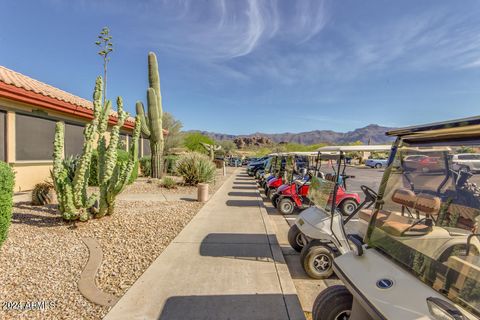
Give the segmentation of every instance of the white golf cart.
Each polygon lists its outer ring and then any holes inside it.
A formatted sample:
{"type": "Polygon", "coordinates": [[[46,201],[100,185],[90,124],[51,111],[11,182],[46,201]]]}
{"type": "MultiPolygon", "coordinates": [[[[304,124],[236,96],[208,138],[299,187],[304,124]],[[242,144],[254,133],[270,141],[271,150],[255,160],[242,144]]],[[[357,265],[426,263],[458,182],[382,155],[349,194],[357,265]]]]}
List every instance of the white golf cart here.
{"type": "Polygon", "coordinates": [[[366,225],[358,223],[357,213],[362,209],[370,207],[376,199],[376,192],[364,185],[360,187],[364,194],[364,199],[361,203],[360,197],[356,192],[347,192],[345,179],[355,177],[346,174],[346,155],[352,152],[383,152],[391,150],[391,146],[382,145],[378,146],[370,145],[366,146],[332,146],[319,148],[319,161],[327,162],[330,166],[319,165],[323,175],[313,178],[309,190],[308,198],[316,205],[303,211],[289,230],[288,237],[289,243],[296,251],[300,252],[301,263],[306,273],[311,277],[316,279],[329,278],[333,272],[333,261],[334,257],[350,251],[347,237],[342,231],[344,226],[348,228],[350,234],[354,234],[360,239],[366,232],[366,225]],[[344,205],[350,202],[354,203],[352,209],[345,212],[344,205]]]}
{"type": "Polygon", "coordinates": [[[331,216],[332,237],[351,240],[339,242],[344,253],[334,258],[333,267],[336,274],[343,282],[345,286],[332,286],[320,293],[313,306],[313,320],[352,319],[477,319],[480,315],[480,243],[479,239],[480,209],[480,191],[475,182],[480,182],[480,177],[468,171],[454,170],[451,158],[466,146],[480,150],[480,117],[466,119],[405,128],[392,131],[387,134],[397,137],[390,154],[388,165],[383,177],[374,210],[359,210],[359,217],[368,228],[363,241],[348,231],[335,214],[331,216]]]}

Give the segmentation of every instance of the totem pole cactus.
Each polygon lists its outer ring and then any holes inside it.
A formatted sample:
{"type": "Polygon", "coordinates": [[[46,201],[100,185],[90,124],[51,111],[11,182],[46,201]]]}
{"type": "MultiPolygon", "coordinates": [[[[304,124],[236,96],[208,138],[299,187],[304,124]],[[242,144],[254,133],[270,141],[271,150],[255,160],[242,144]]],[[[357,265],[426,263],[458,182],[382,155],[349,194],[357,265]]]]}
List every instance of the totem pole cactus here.
{"type": "Polygon", "coordinates": [[[69,177],[68,171],[63,162],[64,154],[64,122],[57,122],[55,131],[54,152],[53,156],[54,162],[53,166],[52,177],[57,195],[59,210],[62,214],[63,218],[67,220],[78,220],[85,221],[89,219],[89,210],[96,201],[96,195],[87,196],[87,190],[90,164],[96,138],[96,134],[100,119],[104,118],[108,119],[108,110],[102,109],[102,80],[99,76],[96,81],[93,97],[94,119],[84,128],[84,143],[82,153],[75,171],[74,177],[69,177]]]}
{"type": "Polygon", "coordinates": [[[94,116],[92,121],[86,125],[84,132],[84,142],[83,151],[76,167],[74,177],[69,176],[68,171],[63,162],[64,152],[64,124],[60,121],[56,125],[54,148],[54,163],[52,175],[59,205],[59,209],[64,219],[87,221],[92,213],[96,218],[113,213],[115,198],[117,194],[121,192],[127,183],[137,159],[138,145],[138,139],[140,134],[141,120],[137,116],[133,137],[133,143],[130,149],[130,159],[126,162],[117,163],[117,151],[120,129],[128,115],[123,109],[123,103],[121,98],[117,98],[118,114],[118,119],[110,134],[110,141],[108,145],[106,137],[111,106],[111,102],[102,103],[102,88],[103,84],[102,77],[97,77],[93,98],[94,116]],[[95,194],[88,196],[87,190],[91,157],[97,137],[99,155],[97,172],[100,184],[100,199],[98,209],[96,204],[99,195],[95,194]]]}
{"type": "Polygon", "coordinates": [[[217,151],[221,149],[221,145],[209,144],[201,142],[202,146],[209,152],[210,160],[214,161],[214,157],[215,151],[217,151]]]}
{"type": "Polygon", "coordinates": [[[95,217],[102,217],[113,213],[116,196],[122,191],[127,184],[130,177],[138,156],[138,143],[141,127],[141,121],[139,116],[136,117],[136,122],[133,134],[133,143],[130,148],[128,161],[124,162],[117,162],[117,153],[119,140],[120,130],[123,126],[124,122],[128,115],[123,109],[123,102],[121,97],[117,97],[117,122],[110,132],[110,140],[107,148],[107,134],[106,130],[108,123],[108,119],[101,119],[104,121],[98,127],[99,141],[98,152],[99,156],[98,163],[98,176],[100,196],[99,210],[95,217]]]}
{"type": "Polygon", "coordinates": [[[142,125],[141,130],[144,136],[150,140],[151,156],[151,177],[156,178],[160,178],[162,174],[162,166],[163,164],[162,157],[164,145],[164,139],[162,125],[163,112],[162,107],[162,101],[160,89],[160,81],[157,60],[155,53],[150,52],[148,56],[148,61],[149,87],[147,90],[147,95],[148,113],[146,118],[144,109],[143,102],[137,101],[136,106],[137,115],[140,116],[142,125]]]}

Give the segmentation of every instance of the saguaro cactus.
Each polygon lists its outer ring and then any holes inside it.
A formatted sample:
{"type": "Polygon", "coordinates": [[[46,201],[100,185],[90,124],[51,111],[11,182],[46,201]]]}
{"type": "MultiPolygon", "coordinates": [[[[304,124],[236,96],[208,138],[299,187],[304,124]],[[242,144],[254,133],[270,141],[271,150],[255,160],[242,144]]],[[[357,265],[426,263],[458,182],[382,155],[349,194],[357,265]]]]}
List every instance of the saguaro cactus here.
{"type": "Polygon", "coordinates": [[[202,146],[209,152],[210,160],[214,161],[214,157],[215,151],[217,151],[221,149],[221,145],[209,144],[201,142],[202,146]]]}
{"type": "Polygon", "coordinates": [[[144,136],[150,140],[151,154],[151,177],[156,178],[160,178],[162,174],[162,166],[163,164],[162,157],[164,145],[164,139],[162,127],[162,116],[163,118],[162,101],[160,87],[160,82],[157,59],[154,53],[150,52],[148,56],[148,61],[149,87],[147,90],[148,118],[145,115],[144,107],[142,102],[137,101],[136,106],[137,115],[140,116],[142,125],[141,130],[144,136]]]}

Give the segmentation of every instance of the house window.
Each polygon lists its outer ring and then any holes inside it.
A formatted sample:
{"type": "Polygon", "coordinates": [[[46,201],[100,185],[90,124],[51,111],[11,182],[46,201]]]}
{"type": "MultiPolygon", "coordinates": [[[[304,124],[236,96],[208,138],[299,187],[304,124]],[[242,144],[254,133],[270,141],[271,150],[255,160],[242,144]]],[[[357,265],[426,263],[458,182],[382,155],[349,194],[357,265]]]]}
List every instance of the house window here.
{"type": "Polygon", "coordinates": [[[0,161],[5,161],[6,157],[6,147],[5,149],[6,143],[6,113],[2,111],[0,111],[0,161]]]}
{"type": "Polygon", "coordinates": [[[53,160],[53,146],[55,131],[55,121],[46,119],[17,113],[15,117],[16,147],[16,160],[23,161],[53,160]]]}
{"type": "Polygon", "coordinates": [[[149,139],[141,138],[141,139],[143,146],[143,156],[150,156],[151,154],[150,143],[149,139]]]}
{"type": "Polygon", "coordinates": [[[119,138],[118,150],[119,149],[124,150],[127,150],[127,134],[123,133],[120,133],[119,138]]]}
{"type": "Polygon", "coordinates": [[[72,156],[81,154],[83,150],[84,136],[83,134],[84,128],[83,126],[75,124],[65,123],[65,155],[67,156],[74,155],[72,156]]]}

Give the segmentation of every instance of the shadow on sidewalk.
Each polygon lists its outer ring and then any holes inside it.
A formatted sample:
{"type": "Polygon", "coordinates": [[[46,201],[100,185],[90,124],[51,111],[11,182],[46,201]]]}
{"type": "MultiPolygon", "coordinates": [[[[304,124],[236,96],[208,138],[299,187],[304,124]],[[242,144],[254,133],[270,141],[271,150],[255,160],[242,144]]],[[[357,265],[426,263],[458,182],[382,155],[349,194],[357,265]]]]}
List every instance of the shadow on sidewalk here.
{"type": "Polygon", "coordinates": [[[260,204],[259,200],[227,200],[226,203],[227,206],[234,207],[259,207],[260,205],[260,204]]]}
{"type": "Polygon", "coordinates": [[[233,186],[232,189],[247,190],[256,190],[257,188],[258,187],[251,185],[253,186],[233,186]]]}
{"type": "Polygon", "coordinates": [[[259,194],[256,192],[230,192],[229,191],[228,196],[238,196],[253,197],[257,197],[259,194]]]}
{"type": "Polygon", "coordinates": [[[253,182],[240,182],[234,181],[233,184],[242,185],[247,185],[254,186],[256,185],[255,182],[251,181],[253,182]]]}
{"type": "MultiPolygon", "coordinates": [[[[274,260],[268,240],[269,238],[273,242],[277,242],[276,235],[272,234],[267,235],[265,234],[219,233],[211,233],[204,238],[200,246],[200,256],[219,257],[223,257],[246,260],[250,260],[262,262],[273,262],[274,260]]],[[[285,263],[283,258],[276,263],[285,263]]]]}
{"type": "Polygon", "coordinates": [[[247,319],[266,320],[279,319],[277,320],[289,319],[286,304],[300,308],[300,302],[297,295],[289,294],[285,295],[279,294],[247,294],[241,295],[238,294],[234,295],[209,295],[187,296],[176,296],[168,298],[158,319],[161,320],[170,320],[187,319],[191,320],[218,319],[242,320],[247,319]]]}

